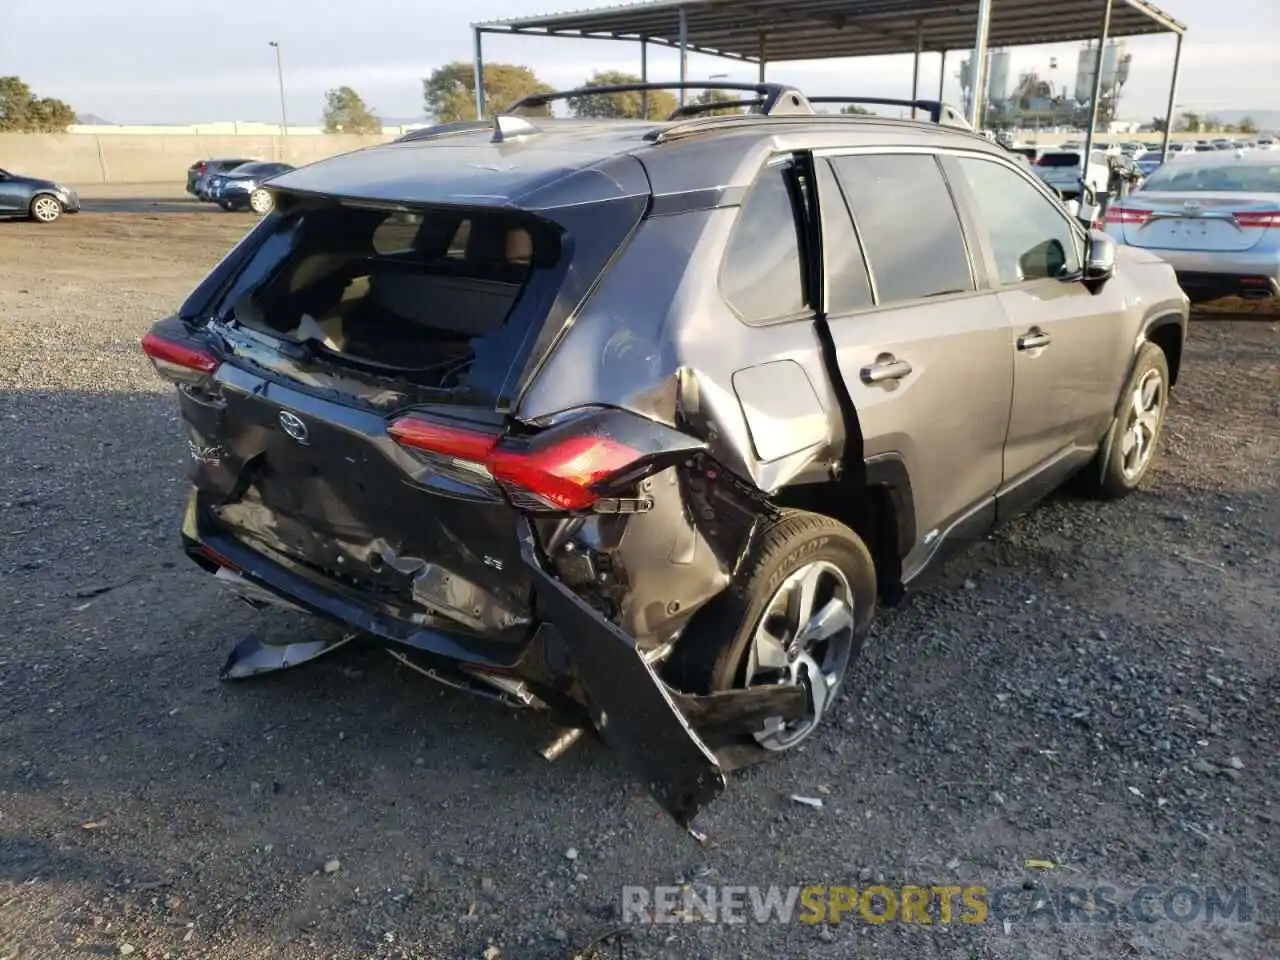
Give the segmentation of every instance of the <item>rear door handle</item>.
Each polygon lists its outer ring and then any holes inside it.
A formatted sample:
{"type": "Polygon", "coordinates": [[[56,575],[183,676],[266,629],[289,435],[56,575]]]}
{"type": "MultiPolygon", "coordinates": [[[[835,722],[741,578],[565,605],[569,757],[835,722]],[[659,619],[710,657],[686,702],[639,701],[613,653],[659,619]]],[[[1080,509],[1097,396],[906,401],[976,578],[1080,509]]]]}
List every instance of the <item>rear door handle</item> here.
{"type": "Polygon", "coordinates": [[[895,359],[890,355],[881,355],[875,363],[863,367],[860,372],[861,379],[864,383],[871,384],[902,379],[912,372],[912,367],[907,361],[895,359]]]}
{"type": "Polygon", "coordinates": [[[1048,346],[1051,341],[1049,335],[1035,328],[1016,339],[1017,350],[1030,350],[1048,346]]]}

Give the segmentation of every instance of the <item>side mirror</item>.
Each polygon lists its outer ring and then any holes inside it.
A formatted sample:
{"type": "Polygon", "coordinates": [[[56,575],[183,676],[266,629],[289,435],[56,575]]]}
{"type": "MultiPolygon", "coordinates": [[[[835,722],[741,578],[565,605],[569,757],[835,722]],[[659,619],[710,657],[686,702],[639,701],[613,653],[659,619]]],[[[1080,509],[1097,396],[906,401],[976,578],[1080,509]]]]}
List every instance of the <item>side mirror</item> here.
{"type": "Polygon", "coordinates": [[[1084,267],[1084,280],[1089,281],[1104,281],[1109,279],[1115,274],[1117,257],[1117,244],[1111,236],[1101,231],[1093,230],[1089,235],[1087,256],[1084,267]]]}

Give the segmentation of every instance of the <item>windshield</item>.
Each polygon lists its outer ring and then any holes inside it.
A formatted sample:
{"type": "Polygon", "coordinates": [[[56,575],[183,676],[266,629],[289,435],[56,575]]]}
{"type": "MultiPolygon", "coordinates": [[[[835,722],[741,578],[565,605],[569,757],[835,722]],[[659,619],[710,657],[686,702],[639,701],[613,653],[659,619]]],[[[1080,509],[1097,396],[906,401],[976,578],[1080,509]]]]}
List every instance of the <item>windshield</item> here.
{"type": "Polygon", "coordinates": [[[1066,152],[1058,153],[1047,153],[1040,156],[1036,161],[1036,165],[1042,167],[1071,167],[1079,165],[1080,161],[1080,157],[1078,153],[1066,152]]]}
{"type": "Polygon", "coordinates": [[[1148,178],[1144,187],[1146,191],[1194,192],[1280,193],[1280,163],[1272,165],[1235,162],[1231,163],[1169,167],[1161,167],[1148,178]]]}
{"type": "Polygon", "coordinates": [[[233,171],[237,174],[268,175],[278,173],[283,169],[283,165],[275,163],[263,162],[249,162],[238,167],[233,171]]]}
{"type": "Polygon", "coordinates": [[[1158,151],[1146,151],[1138,157],[1139,162],[1159,161],[1161,157],[1161,153],[1158,151]]]}

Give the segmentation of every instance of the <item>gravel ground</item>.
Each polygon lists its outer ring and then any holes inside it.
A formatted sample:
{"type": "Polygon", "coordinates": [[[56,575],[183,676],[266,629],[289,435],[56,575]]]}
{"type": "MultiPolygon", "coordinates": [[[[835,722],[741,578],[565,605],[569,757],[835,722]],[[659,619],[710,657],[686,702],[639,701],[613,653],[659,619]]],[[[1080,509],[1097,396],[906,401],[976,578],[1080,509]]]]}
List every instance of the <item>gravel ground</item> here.
{"type": "Polygon", "coordinates": [[[1158,465],[1145,490],[1119,505],[1056,499],[978,546],[882,620],[833,723],[789,759],[737,775],[707,818],[713,842],[701,849],[663,818],[602,747],[585,743],[551,766],[534,755],[546,723],[437,688],[375,651],[353,650],[287,674],[240,685],[219,685],[215,674],[235,640],[253,627],[286,633],[308,627],[239,606],[181,556],[176,537],[185,465],[173,399],[139,354],[137,342],[249,224],[248,217],[208,211],[165,214],[143,204],[66,219],[53,227],[0,223],[0,445],[6,466],[0,481],[0,959],[133,955],[140,958],[968,957],[1276,957],[1280,950],[1280,675],[1280,469],[1280,314],[1223,310],[1198,314],[1158,465]],[[1067,887],[1134,887],[1251,888],[1246,920],[1074,923],[897,924],[696,924],[622,925],[622,885],[723,884],[943,884],[1027,887],[1026,897],[1067,887]],[[1049,858],[1055,869],[1027,868],[1025,857],[1049,858]],[[791,800],[794,794],[822,799],[820,810],[791,800]]]}

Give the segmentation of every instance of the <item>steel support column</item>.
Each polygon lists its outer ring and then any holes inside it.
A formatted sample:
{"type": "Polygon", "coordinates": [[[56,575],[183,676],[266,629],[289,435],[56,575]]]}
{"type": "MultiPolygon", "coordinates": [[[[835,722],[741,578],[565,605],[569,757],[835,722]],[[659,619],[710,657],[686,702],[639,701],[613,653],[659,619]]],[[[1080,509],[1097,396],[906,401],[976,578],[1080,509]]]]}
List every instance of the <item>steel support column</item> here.
{"type": "MultiPolygon", "coordinates": [[[[913,101],[918,99],[920,78],[920,61],[923,45],[923,20],[917,20],[916,39],[913,63],[913,74],[911,98],[913,101]]],[[[911,113],[913,120],[916,116],[916,110],[913,106],[911,113]]]]}
{"type": "Polygon", "coordinates": [[[1165,120],[1165,128],[1162,140],[1161,155],[1161,163],[1167,162],[1170,139],[1175,120],[1175,114],[1183,37],[1183,33],[1177,33],[1176,38],[1176,43],[1174,63],[1165,120]]]}
{"type": "Polygon", "coordinates": [[[686,91],[682,84],[687,83],[688,63],[688,21],[687,12],[684,7],[680,7],[678,13],[679,19],[678,23],[679,39],[679,79],[682,85],[679,92],[679,104],[683,107],[686,103],[686,91]]]}
{"type": "Polygon", "coordinates": [[[943,102],[945,89],[947,56],[947,50],[941,50],[940,76],[938,98],[939,102],[943,102]]]}
{"type": "MultiPolygon", "coordinates": [[[[642,82],[648,83],[648,42],[647,37],[641,35],[640,42],[640,73],[642,82]]],[[[641,93],[642,116],[647,120],[649,115],[649,100],[648,91],[646,90],[641,93]]]]}
{"type": "Polygon", "coordinates": [[[763,84],[766,80],[767,58],[767,35],[765,31],[761,31],[759,35],[758,62],[758,81],[763,84]]]}
{"type": "Polygon", "coordinates": [[[991,0],[979,0],[974,48],[971,63],[971,74],[972,94],[969,120],[972,127],[977,131],[981,127],[983,104],[985,97],[985,85],[987,50],[991,13],[991,0]]]}
{"type": "Polygon", "coordinates": [[[482,45],[482,29],[474,28],[474,68],[475,102],[476,120],[484,119],[484,75],[482,45]]]}
{"type": "Polygon", "coordinates": [[[1109,34],[1111,19],[1113,0],[1103,0],[1104,12],[1094,69],[1093,85],[1091,97],[1089,126],[1087,131],[1082,166],[1081,164],[1082,175],[1087,172],[1094,140],[1102,89],[1104,50],[1109,34]]]}

